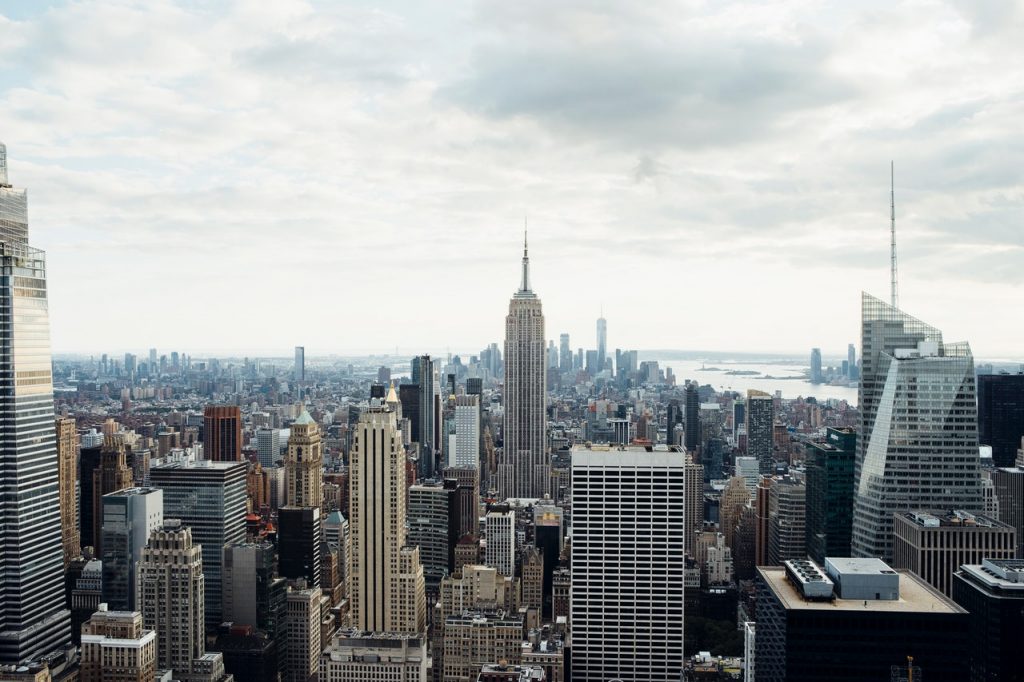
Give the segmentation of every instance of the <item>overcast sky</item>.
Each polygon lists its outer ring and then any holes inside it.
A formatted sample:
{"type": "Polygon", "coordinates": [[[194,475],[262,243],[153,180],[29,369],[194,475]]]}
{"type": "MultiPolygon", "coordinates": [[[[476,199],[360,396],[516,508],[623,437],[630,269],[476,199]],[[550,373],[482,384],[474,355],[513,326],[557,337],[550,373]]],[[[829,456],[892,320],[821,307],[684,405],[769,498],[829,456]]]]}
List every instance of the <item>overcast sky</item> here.
{"type": "Polygon", "coordinates": [[[503,337],[508,300],[518,284],[524,216],[528,216],[533,287],[543,301],[549,338],[570,332],[573,346],[592,347],[601,305],[608,320],[609,347],[703,349],[840,354],[859,334],[860,289],[888,298],[889,162],[894,159],[902,307],[987,358],[1024,357],[1024,16],[1016,2],[757,2],[487,0],[479,2],[147,2],[0,2],[0,141],[7,143],[11,182],[29,190],[30,241],[47,252],[54,351],[283,350],[305,343],[308,353],[474,350],[503,337]]]}

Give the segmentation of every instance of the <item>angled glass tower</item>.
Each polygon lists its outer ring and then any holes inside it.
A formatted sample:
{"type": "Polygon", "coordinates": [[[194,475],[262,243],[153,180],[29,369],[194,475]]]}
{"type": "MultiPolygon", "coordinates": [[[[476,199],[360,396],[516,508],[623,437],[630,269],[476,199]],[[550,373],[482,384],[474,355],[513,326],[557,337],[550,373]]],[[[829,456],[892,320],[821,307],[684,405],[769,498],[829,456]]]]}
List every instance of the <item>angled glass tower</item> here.
{"type": "Polygon", "coordinates": [[[6,148],[0,143],[0,663],[20,663],[54,651],[70,641],[70,613],[64,607],[63,567],[58,473],[44,252],[28,246],[27,199],[25,190],[12,188],[7,180],[6,148]]]}
{"type": "Polygon", "coordinates": [[[862,368],[859,392],[861,422],[857,441],[852,546],[853,556],[892,559],[894,512],[909,510],[957,508],[980,512],[982,502],[974,362],[968,343],[944,343],[940,331],[865,293],[862,300],[862,368]]]}

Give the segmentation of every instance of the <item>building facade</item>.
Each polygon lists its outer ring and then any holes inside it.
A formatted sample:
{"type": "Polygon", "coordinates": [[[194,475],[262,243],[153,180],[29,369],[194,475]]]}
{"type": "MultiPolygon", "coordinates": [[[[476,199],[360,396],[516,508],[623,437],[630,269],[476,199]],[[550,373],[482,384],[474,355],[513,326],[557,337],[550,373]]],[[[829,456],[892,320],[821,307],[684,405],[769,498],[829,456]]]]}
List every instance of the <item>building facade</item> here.
{"type": "Polygon", "coordinates": [[[1024,436],[1024,374],[1009,375],[1005,374],[978,375],[978,404],[979,438],[981,444],[991,446],[993,462],[996,467],[1010,467],[1014,465],[1017,451],[1024,436]]]}
{"type": "Polygon", "coordinates": [[[152,682],[156,670],[157,650],[157,634],[152,630],[144,628],[142,614],[137,611],[109,611],[103,605],[82,627],[80,675],[81,682],[152,682]]]}
{"type": "Polygon", "coordinates": [[[59,466],[59,492],[62,542],[64,550],[64,562],[66,567],[70,561],[81,554],[77,492],[78,478],[78,440],[75,418],[57,418],[55,422],[56,442],[59,466]]]}
{"type": "Polygon", "coordinates": [[[212,461],[237,462],[242,460],[242,421],[241,412],[238,406],[226,405],[222,406],[207,406],[204,411],[203,432],[203,450],[205,458],[212,461]]]}
{"type": "Polygon", "coordinates": [[[285,461],[287,500],[289,506],[323,508],[323,462],[322,441],[319,427],[307,411],[303,410],[300,416],[291,424],[287,456],[285,461]]]}
{"type": "Polygon", "coordinates": [[[855,477],[856,433],[853,429],[828,427],[824,442],[814,442],[807,444],[805,456],[806,480],[806,554],[819,563],[823,563],[827,556],[849,556],[851,552],[852,511],[855,477]]]}
{"type": "Polygon", "coordinates": [[[747,443],[746,454],[757,459],[760,473],[766,475],[774,474],[774,445],[773,436],[774,414],[774,399],[769,395],[760,391],[750,390],[747,397],[745,410],[747,443]]]}
{"type": "Polygon", "coordinates": [[[139,608],[136,599],[136,567],[152,531],[163,526],[163,492],[153,488],[129,488],[104,495],[102,499],[102,535],[103,599],[112,611],[131,611],[139,608]]]}

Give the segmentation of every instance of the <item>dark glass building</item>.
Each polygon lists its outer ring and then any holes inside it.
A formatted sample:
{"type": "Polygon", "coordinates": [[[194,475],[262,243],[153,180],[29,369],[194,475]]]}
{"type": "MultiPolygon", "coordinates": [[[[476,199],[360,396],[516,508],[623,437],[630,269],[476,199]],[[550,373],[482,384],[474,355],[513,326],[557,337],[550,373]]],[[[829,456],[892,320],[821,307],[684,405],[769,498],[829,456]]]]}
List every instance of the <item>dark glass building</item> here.
{"type": "Polygon", "coordinates": [[[242,418],[239,406],[207,406],[204,411],[204,422],[203,439],[204,455],[207,460],[236,462],[242,460],[242,418]]]}
{"type": "Polygon", "coordinates": [[[695,451],[700,444],[700,438],[701,430],[699,417],[700,413],[700,401],[696,382],[688,382],[685,389],[685,402],[684,445],[688,451],[695,451]]]}
{"type": "Polygon", "coordinates": [[[856,432],[851,428],[828,428],[825,441],[808,444],[806,450],[806,543],[808,556],[822,564],[827,556],[843,557],[851,555],[852,512],[855,478],[856,432]]]}
{"type": "Polygon", "coordinates": [[[286,506],[278,510],[278,535],[279,575],[290,580],[305,579],[308,588],[320,588],[320,552],[321,528],[320,509],[316,507],[302,507],[286,506]]]}
{"type": "Polygon", "coordinates": [[[1014,467],[1017,451],[1021,446],[1024,435],[1024,374],[998,374],[996,375],[979,375],[977,387],[978,393],[979,442],[983,445],[992,446],[993,465],[997,467],[1014,467]]]}
{"type": "Polygon", "coordinates": [[[981,565],[963,565],[953,578],[953,600],[970,613],[968,643],[970,659],[970,676],[962,678],[971,682],[1024,682],[1024,663],[1021,658],[1022,633],[1024,633],[1024,560],[984,560],[981,565]]]}

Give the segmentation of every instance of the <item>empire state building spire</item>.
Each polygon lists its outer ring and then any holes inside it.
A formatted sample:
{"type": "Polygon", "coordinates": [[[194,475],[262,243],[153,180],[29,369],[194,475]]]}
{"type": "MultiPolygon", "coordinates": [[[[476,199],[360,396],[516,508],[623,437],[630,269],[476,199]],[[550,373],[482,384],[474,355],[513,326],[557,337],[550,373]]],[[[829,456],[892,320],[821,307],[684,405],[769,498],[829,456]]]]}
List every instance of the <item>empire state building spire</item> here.
{"type": "Polygon", "coordinates": [[[528,252],[527,233],[524,228],[524,248],[522,262],[522,272],[520,290],[515,294],[516,298],[534,298],[535,294],[531,290],[529,274],[529,261],[528,252]]]}

